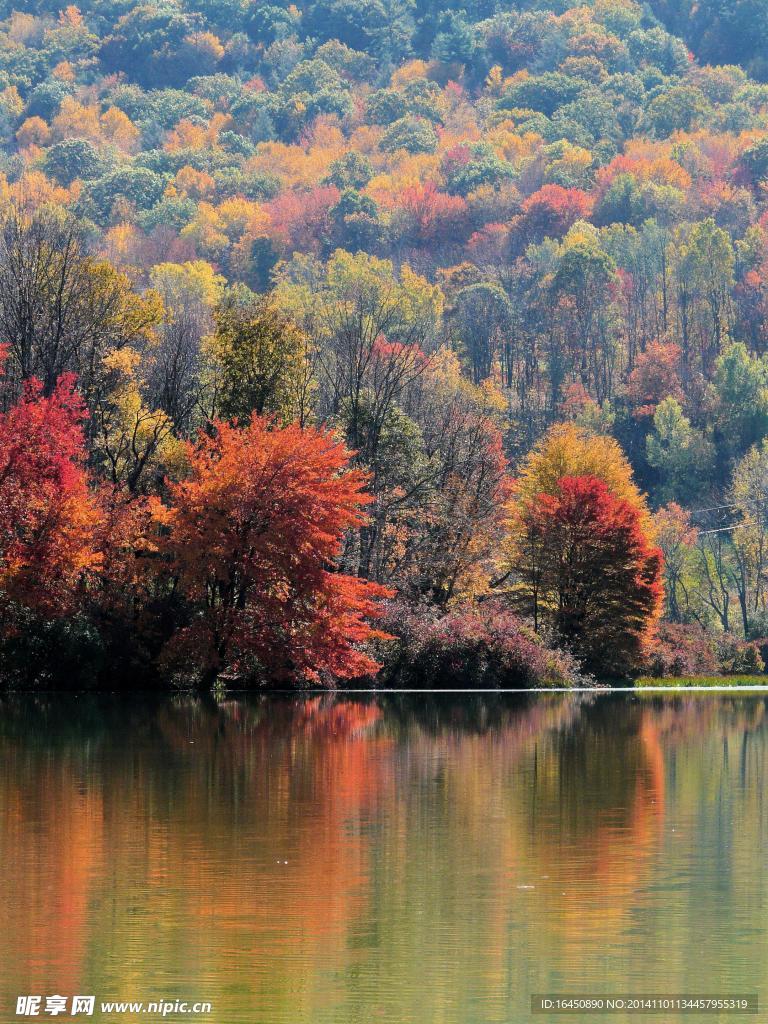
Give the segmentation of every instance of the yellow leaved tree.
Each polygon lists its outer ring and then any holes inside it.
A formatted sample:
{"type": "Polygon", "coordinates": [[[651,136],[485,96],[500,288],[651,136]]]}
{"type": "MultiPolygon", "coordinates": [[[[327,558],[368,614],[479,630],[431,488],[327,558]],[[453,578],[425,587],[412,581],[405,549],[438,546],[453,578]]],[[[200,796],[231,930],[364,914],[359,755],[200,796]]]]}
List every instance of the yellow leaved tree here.
{"type": "Polygon", "coordinates": [[[160,479],[181,469],[184,463],[184,445],[174,434],[174,423],[166,413],[148,406],[142,393],[142,381],[140,377],[140,356],[133,348],[127,347],[110,351],[102,361],[103,391],[96,403],[92,419],[94,455],[105,475],[115,487],[135,493],[145,492],[155,487],[160,479]]]}

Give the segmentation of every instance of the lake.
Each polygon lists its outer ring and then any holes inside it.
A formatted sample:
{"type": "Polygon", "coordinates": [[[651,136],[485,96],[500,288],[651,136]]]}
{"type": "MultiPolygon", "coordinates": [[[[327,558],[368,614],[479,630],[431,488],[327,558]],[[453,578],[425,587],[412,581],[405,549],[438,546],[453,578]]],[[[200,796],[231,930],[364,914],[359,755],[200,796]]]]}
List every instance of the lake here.
{"type": "Polygon", "coordinates": [[[165,1018],[235,1024],[485,1024],[531,1020],[626,1020],[630,1017],[530,1015],[530,993],[760,993],[768,1008],[768,714],[764,695],[677,694],[407,695],[224,699],[20,696],[3,699],[0,725],[0,847],[4,876],[0,899],[0,1021],[15,1021],[17,995],[96,995],[95,1020],[141,1020],[126,1014],[99,1013],[99,1000],[200,1000],[214,1004],[210,1015],[165,1018]]]}

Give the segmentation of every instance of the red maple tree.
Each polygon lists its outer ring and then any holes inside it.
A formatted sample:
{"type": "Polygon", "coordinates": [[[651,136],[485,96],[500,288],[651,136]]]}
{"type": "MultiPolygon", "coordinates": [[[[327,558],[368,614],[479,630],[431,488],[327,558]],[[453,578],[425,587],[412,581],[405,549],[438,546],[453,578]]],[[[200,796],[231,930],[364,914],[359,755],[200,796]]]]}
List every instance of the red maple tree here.
{"type": "Polygon", "coordinates": [[[659,403],[665,398],[671,396],[680,401],[684,398],[679,372],[680,368],[681,352],[680,347],[674,344],[655,341],[650,343],[637,359],[634,368],[628,377],[626,387],[627,399],[635,417],[639,419],[653,416],[659,403]]]}
{"type": "Polygon", "coordinates": [[[417,244],[441,243],[461,237],[466,229],[468,218],[468,203],[460,196],[455,196],[439,191],[433,182],[406,186],[399,195],[398,204],[403,218],[407,226],[407,234],[417,244]]]}
{"type": "Polygon", "coordinates": [[[72,374],[61,377],[51,396],[45,398],[40,380],[28,380],[19,401],[0,417],[0,589],[5,603],[16,603],[50,616],[65,614],[74,608],[84,574],[97,566],[99,558],[93,541],[99,515],[98,507],[90,491],[85,462],[85,445],[82,427],[85,411],[72,374]]]}
{"type": "Polygon", "coordinates": [[[592,209],[592,199],[582,190],[575,188],[567,188],[554,184],[546,184],[526,199],[521,206],[521,215],[515,223],[515,230],[527,240],[539,240],[545,237],[559,237],[565,234],[576,221],[590,216],[592,209]]]}
{"type": "Polygon", "coordinates": [[[602,481],[592,476],[564,477],[557,481],[555,494],[539,494],[521,508],[515,570],[519,578],[523,600],[538,621],[547,620],[583,659],[586,667],[601,674],[624,675],[637,665],[660,617],[663,597],[662,570],[664,558],[644,529],[638,509],[628,501],[613,495],[602,481]]]}
{"type": "Polygon", "coordinates": [[[201,435],[196,445],[189,445],[190,473],[185,481],[170,485],[171,507],[157,506],[156,514],[169,530],[164,547],[176,585],[192,609],[192,623],[177,633],[166,650],[166,659],[189,660],[209,678],[222,671],[268,672],[272,679],[318,678],[328,672],[341,679],[375,672],[379,666],[358,645],[384,634],[368,625],[379,613],[378,599],[392,595],[384,587],[335,571],[344,533],[364,520],[366,474],[349,467],[349,452],[327,432],[293,425],[277,429],[269,420],[254,414],[247,428],[217,421],[211,435],[201,435]]]}

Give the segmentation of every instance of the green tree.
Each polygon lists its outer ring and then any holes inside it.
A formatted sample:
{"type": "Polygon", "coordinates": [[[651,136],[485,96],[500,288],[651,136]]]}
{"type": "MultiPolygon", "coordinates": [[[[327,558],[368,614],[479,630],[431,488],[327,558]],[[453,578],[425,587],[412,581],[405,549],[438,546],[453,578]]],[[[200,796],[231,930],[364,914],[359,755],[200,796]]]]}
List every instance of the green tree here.
{"type": "Polygon", "coordinates": [[[497,285],[489,283],[480,283],[460,289],[450,311],[450,322],[455,330],[472,372],[475,384],[490,377],[496,360],[501,357],[513,325],[513,313],[512,306],[506,293],[497,285]]]}
{"type": "Polygon", "coordinates": [[[438,140],[435,130],[430,121],[408,115],[392,123],[382,137],[380,144],[382,151],[393,152],[399,149],[403,149],[410,153],[431,153],[436,149],[438,140]]]}
{"type": "Polygon", "coordinates": [[[701,90],[689,84],[676,84],[655,97],[649,105],[646,118],[648,125],[657,137],[665,138],[677,131],[689,131],[695,127],[698,120],[708,112],[709,106],[701,90]]]}
{"type": "Polygon", "coordinates": [[[549,291],[550,300],[554,300],[562,331],[564,353],[574,370],[580,373],[583,383],[591,385],[599,403],[609,397],[609,384],[617,355],[616,351],[611,294],[617,278],[615,264],[603,247],[595,230],[578,221],[569,232],[559,249],[549,291]]]}
{"type": "Polygon", "coordinates": [[[364,188],[373,177],[374,171],[370,160],[363,154],[351,150],[334,161],[331,165],[325,183],[334,185],[342,191],[348,188],[358,190],[364,188]]]}
{"type": "Polygon", "coordinates": [[[311,356],[308,339],[291,318],[272,299],[254,298],[242,304],[232,300],[224,302],[215,313],[215,330],[207,342],[207,352],[212,361],[211,377],[216,415],[224,419],[248,422],[252,413],[276,416],[281,423],[296,420],[303,424],[309,418],[313,385],[311,356]]]}
{"type": "Polygon", "coordinates": [[[108,71],[128,73],[142,85],[149,88],[167,85],[183,85],[189,77],[200,72],[200,65],[184,49],[185,40],[192,34],[205,26],[200,15],[186,13],[174,4],[166,3],[159,5],[139,4],[120,17],[113,30],[103,41],[100,54],[104,66],[108,71]]]}
{"type": "Polygon", "coordinates": [[[539,75],[529,76],[508,88],[503,97],[501,105],[506,108],[525,108],[541,112],[550,117],[560,107],[574,100],[584,88],[584,82],[560,72],[545,72],[539,75]]]}
{"type": "Polygon", "coordinates": [[[647,436],[646,447],[648,463],[660,473],[661,481],[658,491],[662,501],[682,501],[691,500],[705,489],[711,479],[714,452],[712,446],[699,431],[692,427],[689,419],[684,415],[679,402],[670,395],[658,404],[653,419],[653,431],[647,436]]]}
{"type": "Polygon", "coordinates": [[[739,342],[729,346],[717,360],[714,367],[713,382],[718,402],[717,419],[718,432],[727,455],[737,456],[753,444],[762,440],[768,433],[768,358],[750,354],[745,345],[739,342]]]}
{"type": "Polygon", "coordinates": [[[721,351],[729,335],[732,317],[730,290],[734,283],[735,254],[732,242],[727,232],[717,226],[713,218],[708,218],[700,223],[680,229],[676,232],[671,252],[677,292],[677,305],[684,374],[690,368],[693,361],[698,361],[702,369],[708,370],[712,361],[721,351]]]}
{"type": "Polygon", "coordinates": [[[84,139],[67,139],[50,147],[46,152],[43,164],[45,173],[64,186],[69,186],[74,179],[89,180],[100,177],[106,169],[104,159],[92,143],[84,139]]]}
{"type": "Polygon", "coordinates": [[[161,200],[168,180],[167,176],[156,173],[144,167],[133,166],[118,169],[87,184],[79,202],[84,213],[103,225],[107,224],[116,200],[121,199],[129,201],[140,211],[148,210],[161,200]]]}

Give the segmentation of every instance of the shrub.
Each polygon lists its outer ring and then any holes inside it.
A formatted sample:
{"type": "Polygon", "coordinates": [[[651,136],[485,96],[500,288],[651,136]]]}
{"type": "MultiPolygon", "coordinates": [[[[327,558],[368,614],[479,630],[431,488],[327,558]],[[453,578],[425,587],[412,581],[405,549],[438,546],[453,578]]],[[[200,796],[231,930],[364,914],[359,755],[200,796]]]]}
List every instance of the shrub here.
{"type": "Polygon", "coordinates": [[[96,687],[108,669],[114,686],[114,670],[105,651],[105,646],[97,628],[88,618],[80,614],[65,618],[46,620],[28,609],[16,606],[13,617],[13,627],[0,638],[0,684],[5,688],[37,688],[86,689],[96,687]]]}
{"type": "Polygon", "coordinates": [[[765,668],[765,664],[761,656],[758,643],[744,640],[729,633],[725,633],[716,637],[715,644],[719,665],[719,669],[722,674],[761,674],[765,668]]]}
{"type": "Polygon", "coordinates": [[[500,605],[490,602],[443,612],[433,607],[409,607],[396,600],[388,605],[381,627],[395,637],[379,652],[384,664],[379,679],[387,684],[414,688],[572,686],[578,684],[581,679],[577,664],[570,654],[549,646],[520,618],[500,605]]]}
{"type": "Polygon", "coordinates": [[[761,674],[766,666],[761,653],[761,641],[747,641],[727,632],[714,636],[705,632],[700,626],[663,623],[659,629],[654,649],[648,656],[644,670],[649,675],[656,677],[709,676],[739,674],[761,674]]]}
{"type": "Polygon", "coordinates": [[[647,674],[657,677],[675,677],[695,675],[713,675],[718,674],[719,668],[714,646],[714,638],[698,626],[663,623],[659,628],[657,637],[652,649],[648,654],[645,670],[647,674]]]}

